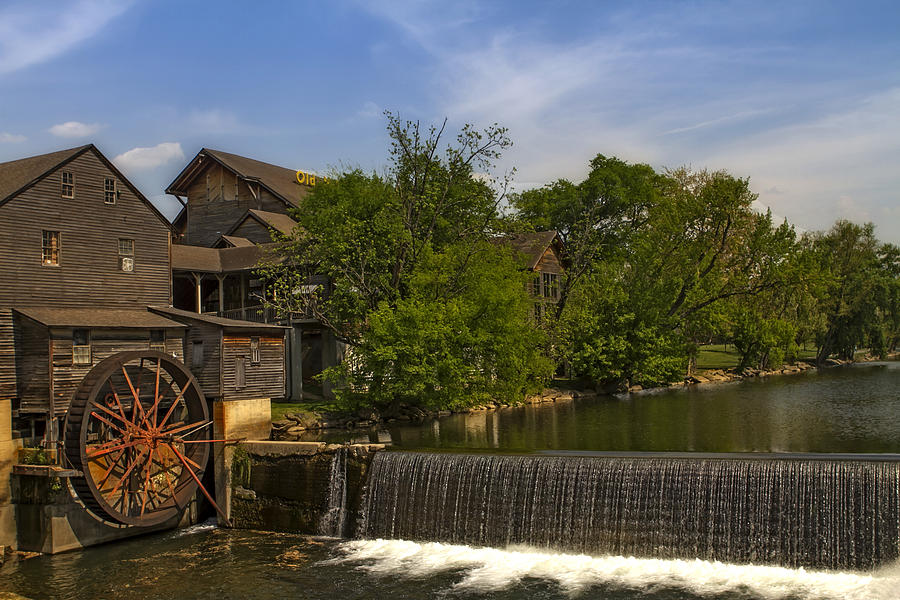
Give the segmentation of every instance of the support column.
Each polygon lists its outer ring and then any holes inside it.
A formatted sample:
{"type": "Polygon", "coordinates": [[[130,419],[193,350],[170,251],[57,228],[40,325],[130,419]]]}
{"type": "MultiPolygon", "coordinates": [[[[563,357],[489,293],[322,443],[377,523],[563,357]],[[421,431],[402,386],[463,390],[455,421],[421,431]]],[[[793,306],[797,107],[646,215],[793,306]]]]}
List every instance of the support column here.
{"type": "Polygon", "coordinates": [[[219,315],[224,317],[225,306],[224,285],[224,281],[227,275],[216,274],[216,277],[218,281],[218,289],[219,315]]]}
{"type": "Polygon", "coordinates": [[[196,273],[191,273],[194,279],[195,283],[195,306],[197,314],[202,313],[202,299],[201,282],[203,276],[196,273]]]}

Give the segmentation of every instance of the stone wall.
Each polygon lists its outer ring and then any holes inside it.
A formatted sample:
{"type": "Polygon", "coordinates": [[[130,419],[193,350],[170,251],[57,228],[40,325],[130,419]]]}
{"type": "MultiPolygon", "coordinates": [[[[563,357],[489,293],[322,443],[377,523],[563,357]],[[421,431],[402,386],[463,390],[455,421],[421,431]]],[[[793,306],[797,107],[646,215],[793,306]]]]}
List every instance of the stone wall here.
{"type": "Polygon", "coordinates": [[[292,442],[264,441],[243,443],[236,449],[232,462],[231,518],[233,527],[262,530],[294,532],[317,535],[351,536],[354,526],[351,516],[356,514],[367,471],[374,453],[383,449],[383,445],[373,444],[341,446],[315,442],[292,442]],[[341,511],[345,517],[337,516],[336,511],[341,511]]]}

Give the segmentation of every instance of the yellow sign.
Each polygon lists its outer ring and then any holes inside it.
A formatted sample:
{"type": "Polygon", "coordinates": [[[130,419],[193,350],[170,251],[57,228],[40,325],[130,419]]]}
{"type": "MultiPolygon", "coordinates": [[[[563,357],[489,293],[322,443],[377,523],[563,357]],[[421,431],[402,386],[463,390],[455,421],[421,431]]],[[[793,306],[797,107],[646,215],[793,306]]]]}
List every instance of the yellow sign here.
{"type": "MultiPolygon", "coordinates": [[[[298,170],[296,173],[296,178],[299,184],[303,185],[312,186],[316,186],[317,175],[298,170]]],[[[321,178],[324,182],[328,182],[328,178],[321,178]]]]}

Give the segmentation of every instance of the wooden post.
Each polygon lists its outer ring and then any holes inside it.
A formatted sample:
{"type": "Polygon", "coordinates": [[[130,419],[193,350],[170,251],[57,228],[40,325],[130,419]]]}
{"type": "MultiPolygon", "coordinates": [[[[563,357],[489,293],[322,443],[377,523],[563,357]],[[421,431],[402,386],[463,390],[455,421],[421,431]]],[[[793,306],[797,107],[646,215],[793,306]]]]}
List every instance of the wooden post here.
{"type": "Polygon", "coordinates": [[[224,316],[225,307],[224,286],[224,281],[227,275],[216,274],[218,282],[218,290],[219,312],[219,316],[224,316]]]}
{"type": "Polygon", "coordinates": [[[194,279],[195,283],[195,306],[197,314],[202,313],[202,299],[201,284],[202,276],[195,273],[191,273],[194,279]]]}

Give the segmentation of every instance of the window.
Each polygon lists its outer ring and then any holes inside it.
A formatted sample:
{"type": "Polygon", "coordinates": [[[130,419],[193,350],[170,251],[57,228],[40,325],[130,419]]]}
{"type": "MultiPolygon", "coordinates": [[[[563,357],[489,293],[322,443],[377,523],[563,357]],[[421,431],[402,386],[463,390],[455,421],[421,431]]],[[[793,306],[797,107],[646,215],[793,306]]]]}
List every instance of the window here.
{"type": "Polygon", "coordinates": [[[73,329],[72,347],[73,365],[90,365],[92,361],[91,357],[90,330],[86,329],[73,329]]]}
{"type": "Polygon", "coordinates": [[[210,181],[210,176],[207,172],[206,179],[206,198],[208,202],[211,198],[210,197],[211,190],[210,181]]]}
{"type": "Polygon", "coordinates": [[[118,249],[120,270],[126,272],[132,272],[134,269],[134,239],[128,239],[120,238],[118,241],[118,249]]]}
{"type": "Polygon", "coordinates": [[[543,297],[557,299],[559,294],[558,285],[558,274],[554,273],[542,273],[543,281],[543,297]]]}
{"type": "Polygon", "coordinates": [[[246,385],[246,358],[242,356],[240,357],[235,357],[235,388],[240,389],[244,388],[246,385]]]}
{"type": "Polygon", "coordinates": [[[56,231],[48,231],[44,230],[42,233],[42,264],[50,266],[59,266],[60,237],[60,232],[56,231]]]}
{"type": "Polygon", "coordinates": [[[104,178],[104,203],[112,205],[116,203],[117,195],[117,181],[113,178],[104,178]]]}
{"type": "Polygon", "coordinates": [[[250,342],[250,360],[251,364],[260,364],[260,344],[259,346],[260,338],[258,337],[251,337],[250,342]]]}
{"type": "Polygon", "coordinates": [[[541,273],[534,273],[533,279],[531,285],[531,291],[534,296],[541,296],[541,273]]]}
{"type": "Polygon", "coordinates": [[[149,346],[150,350],[154,350],[162,352],[166,352],[166,337],[164,329],[155,329],[150,331],[150,341],[149,346]]]}
{"type": "Polygon", "coordinates": [[[64,198],[74,198],[74,187],[75,181],[74,174],[69,171],[61,171],[61,196],[64,198]]]}
{"type": "Polygon", "coordinates": [[[202,340],[194,340],[192,344],[192,351],[191,360],[192,368],[202,368],[204,363],[204,348],[202,340]]]}

